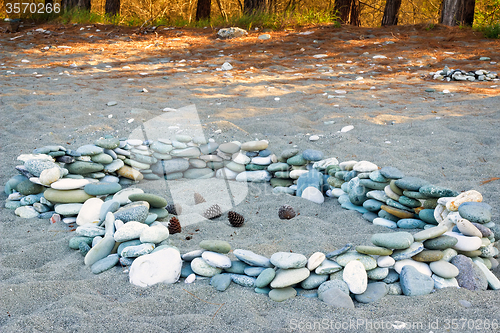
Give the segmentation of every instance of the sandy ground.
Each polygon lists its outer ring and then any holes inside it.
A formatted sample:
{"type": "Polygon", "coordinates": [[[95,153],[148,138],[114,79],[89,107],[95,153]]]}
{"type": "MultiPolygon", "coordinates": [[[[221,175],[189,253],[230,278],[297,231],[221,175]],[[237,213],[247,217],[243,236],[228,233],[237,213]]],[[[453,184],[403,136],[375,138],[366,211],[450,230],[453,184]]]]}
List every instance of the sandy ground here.
{"type": "MultiPolygon", "coordinates": [[[[46,144],[59,144],[75,149],[109,133],[126,138],[136,127],[164,114],[163,109],[195,105],[205,136],[219,141],[266,139],[275,153],[296,145],[301,149],[314,148],[341,160],[369,160],[381,166],[394,166],[410,175],[461,191],[477,189],[493,207],[493,220],[499,221],[500,181],[481,182],[500,176],[500,87],[498,82],[467,83],[431,81],[426,74],[448,66],[467,70],[484,69],[500,72],[500,65],[478,60],[483,55],[498,63],[499,41],[487,40],[468,30],[438,28],[428,31],[421,27],[402,27],[391,29],[364,29],[319,27],[271,33],[271,40],[258,40],[259,32],[231,41],[216,40],[213,30],[158,29],[158,33],[138,34],[135,30],[106,26],[41,26],[25,26],[16,34],[0,33],[0,182],[2,186],[15,173],[16,157],[46,144]],[[227,60],[234,68],[229,71],[217,71],[227,60]],[[349,133],[338,132],[345,125],[355,126],[349,133]],[[307,138],[315,133],[321,139],[313,143],[307,138]],[[110,101],[117,101],[117,106],[105,106],[110,101]],[[383,54],[385,59],[372,58],[383,54]]],[[[280,303],[233,284],[225,293],[216,292],[204,279],[191,284],[158,285],[145,289],[132,285],[120,266],[96,276],[84,265],[82,255],[66,246],[72,235],[62,224],[50,225],[47,220],[17,218],[11,210],[0,210],[0,332],[288,332],[295,331],[380,332],[402,331],[429,332],[499,331],[500,319],[500,293],[445,289],[422,297],[387,296],[375,304],[356,304],[356,310],[335,309],[316,299],[300,297],[280,303]],[[459,304],[460,300],[470,301],[470,308],[459,304]]],[[[234,208],[247,219],[243,228],[230,228],[225,216],[210,222],[202,222],[185,227],[182,233],[170,236],[171,242],[185,252],[196,249],[198,242],[205,239],[229,240],[233,248],[244,248],[266,256],[278,251],[291,251],[310,255],[317,251],[329,252],[349,242],[368,246],[371,233],[389,231],[364,221],[358,213],[342,210],[336,200],[328,198],[321,206],[295,197],[272,195],[270,185],[250,185],[245,199],[234,208]],[[301,215],[289,221],[279,220],[277,210],[284,203],[299,209],[301,215]]],[[[147,191],[170,197],[156,182],[140,185],[147,191]]]]}

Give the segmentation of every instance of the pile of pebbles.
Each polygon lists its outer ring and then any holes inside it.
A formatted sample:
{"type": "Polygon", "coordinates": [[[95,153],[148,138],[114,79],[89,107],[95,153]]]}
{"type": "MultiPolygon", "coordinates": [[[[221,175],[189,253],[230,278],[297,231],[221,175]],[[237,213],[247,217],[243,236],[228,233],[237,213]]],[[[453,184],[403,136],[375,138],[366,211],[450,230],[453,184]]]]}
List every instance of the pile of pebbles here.
{"type": "MultiPolygon", "coordinates": [[[[58,145],[39,148],[17,158],[24,163],[16,167],[19,173],[5,184],[6,208],[15,210],[15,214],[24,218],[47,218],[53,223],[63,222],[76,230],[69,242],[70,248],[79,250],[84,256],[84,262],[96,275],[119,264],[128,268],[130,283],[145,287],[158,283],[176,283],[182,276],[187,284],[206,277],[217,290],[225,291],[231,282],[254,289],[258,293],[267,293],[272,300],[281,301],[299,295],[318,298],[334,306],[353,307],[352,295],[358,302],[373,302],[388,294],[422,295],[446,287],[461,287],[471,290],[500,289],[500,282],[490,270],[498,267],[498,249],[493,245],[500,237],[500,229],[491,219],[491,206],[483,202],[482,194],[473,190],[461,193],[431,184],[420,178],[406,176],[393,166],[380,168],[370,161],[346,161],[341,163],[335,158],[325,158],[322,152],[315,150],[286,149],[278,155],[271,153],[268,141],[230,142],[221,144],[185,135],[177,135],[174,140],[147,141],[106,137],[73,150],[58,145]],[[207,240],[200,243],[200,250],[182,254],[179,249],[169,245],[169,218],[182,214],[182,206],[169,204],[164,197],[148,193],[137,187],[121,188],[149,180],[198,179],[212,177],[231,179],[244,182],[270,182],[274,192],[295,195],[319,204],[324,202],[325,196],[336,197],[343,208],[359,212],[370,222],[393,229],[424,229],[412,235],[406,231],[375,234],[371,240],[373,245],[354,246],[349,244],[333,252],[315,252],[307,257],[301,254],[277,252],[268,258],[243,249],[231,250],[230,244],[224,241],[207,240]]],[[[214,209],[196,193],[194,203],[214,209]]],[[[239,215],[238,225],[243,224],[243,217],[239,215]]]]}
{"type": "Polygon", "coordinates": [[[498,81],[498,75],[497,73],[484,70],[468,71],[468,72],[458,69],[451,69],[445,66],[443,70],[435,72],[431,72],[430,74],[435,80],[458,81],[498,81]]]}

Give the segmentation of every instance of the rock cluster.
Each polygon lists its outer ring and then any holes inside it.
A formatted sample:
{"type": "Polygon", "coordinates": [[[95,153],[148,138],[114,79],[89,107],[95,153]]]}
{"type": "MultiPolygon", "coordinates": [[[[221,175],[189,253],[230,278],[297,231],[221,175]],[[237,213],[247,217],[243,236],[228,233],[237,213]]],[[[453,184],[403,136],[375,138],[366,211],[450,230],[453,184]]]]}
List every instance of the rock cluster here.
{"type": "Polygon", "coordinates": [[[482,69],[474,71],[466,71],[458,69],[450,69],[445,65],[444,69],[439,71],[430,73],[434,80],[459,81],[487,81],[498,80],[498,74],[494,72],[490,72],[482,69]]]}

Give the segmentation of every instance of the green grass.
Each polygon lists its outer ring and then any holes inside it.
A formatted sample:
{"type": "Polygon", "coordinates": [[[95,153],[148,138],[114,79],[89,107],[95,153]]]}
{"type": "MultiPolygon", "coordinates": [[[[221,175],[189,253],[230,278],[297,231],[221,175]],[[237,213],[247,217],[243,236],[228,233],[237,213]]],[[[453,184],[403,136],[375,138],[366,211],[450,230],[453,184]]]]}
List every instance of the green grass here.
{"type": "Polygon", "coordinates": [[[488,25],[484,26],[480,26],[476,28],[476,30],[481,31],[486,38],[495,39],[499,39],[500,37],[500,24],[497,23],[497,24],[488,25]]]}

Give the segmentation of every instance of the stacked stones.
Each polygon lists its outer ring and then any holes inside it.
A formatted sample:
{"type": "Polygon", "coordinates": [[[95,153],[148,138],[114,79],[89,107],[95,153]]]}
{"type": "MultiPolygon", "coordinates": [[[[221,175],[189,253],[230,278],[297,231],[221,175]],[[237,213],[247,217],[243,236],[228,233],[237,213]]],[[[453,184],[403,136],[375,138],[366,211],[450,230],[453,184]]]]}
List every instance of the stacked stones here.
{"type": "Polygon", "coordinates": [[[434,80],[459,81],[487,81],[498,80],[498,76],[497,73],[484,70],[480,70],[472,71],[467,72],[459,69],[449,69],[446,65],[443,70],[435,72],[430,73],[434,80]]]}

